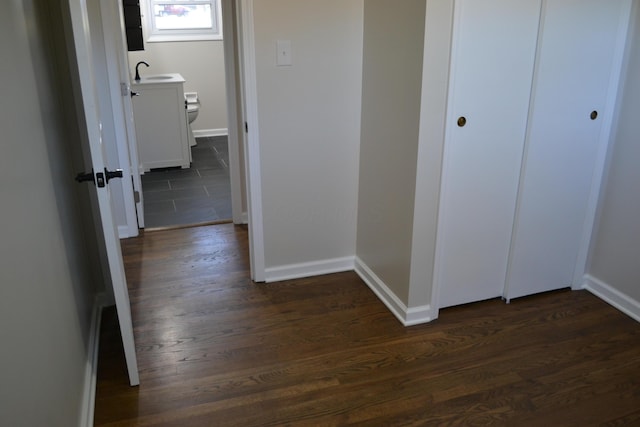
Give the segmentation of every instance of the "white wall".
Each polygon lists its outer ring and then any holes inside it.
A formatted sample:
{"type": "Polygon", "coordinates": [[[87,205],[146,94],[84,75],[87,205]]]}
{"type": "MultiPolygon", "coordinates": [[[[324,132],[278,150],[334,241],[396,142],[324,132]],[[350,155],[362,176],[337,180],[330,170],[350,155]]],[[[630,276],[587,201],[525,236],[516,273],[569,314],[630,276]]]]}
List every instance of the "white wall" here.
{"type": "Polygon", "coordinates": [[[89,356],[88,346],[92,305],[99,268],[86,259],[96,248],[84,239],[94,235],[91,229],[81,229],[86,222],[88,188],[73,181],[78,165],[70,160],[78,158],[79,134],[64,123],[77,125],[77,118],[63,115],[74,111],[68,94],[71,83],[64,53],[55,47],[62,39],[62,25],[57,3],[44,0],[24,1],[12,0],[3,3],[3,12],[0,16],[0,54],[5,60],[0,68],[1,102],[0,126],[4,139],[0,147],[0,192],[2,199],[2,234],[0,240],[0,375],[0,426],[41,426],[64,427],[79,425],[84,391],[85,369],[89,356]],[[53,74],[53,60],[60,61],[57,75],[53,74]],[[46,31],[43,20],[48,23],[50,31],[46,31]],[[68,97],[62,105],[60,97],[68,97]]]}
{"type": "MultiPolygon", "coordinates": [[[[427,0],[426,13],[420,124],[419,148],[417,160],[418,166],[416,182],[416,192],[412,248],[411,273],[408,308],[423,307],[423,310],[433,311],[433,275],[442,164],[442,157],[445,135],[446,110],[448,95],[450,51],[453,21],[453,0],[427,0]]],[[[431,318],[435,315],[432,311],[431,318]]]]}
{"type": "Polygon", "coordinates": [[[629,55],[626,75],[621,92],[622,98],[615,136],[610,154],[610,164],[605,188],[601,200],[599,221],[597,225],[597,233],[592,245],[590,266],[588,270],[590,275],[640,304],[640,145],[639,141],[640,131],[640,81],[638,77],[640,73],[640,5],[636,0],[632,20],[633,24],[628,49],[629,55]]]}
{"type": "Polygon", "coordinates": [[[198,92],[201,106],[198,118],[191,124],[194,131],[218,130],[227,128],[226,96],[223,42],[219,41],[161,42],[145,43],[145,51],[129,52],[129,61],[132,82],[135,74],[135,66],[138,61],[145,61],[150,64],[149,69],[143,65],[139,68],[142,75],[169,73],[180,73],[186,80],[184,87],[186,92],[193,91],[198,92]]]}
{"type": "Polygon", "coordinates": [[[357,270],[400,320],[407,325],[430,321],[438,315],[432,303],[434,257],[447,99],[453,8],[453,0],[425,0],[399,3],[387,0],[365,2],[363,107],[357,253],[358,259],[357,270]]]}
{"type": "Polygon", "coordinates": [[[364,38],[362,116],[360,161],[357,250],[356,254],[386,285],[404,304],[408,303],[412,236],[417,163],[425,21],[425,0],[414,0],[399,2],[392,0],[367,0],[364,9],[364,38]]]}
{"type": "Polygon", "coordinates": [[[255,0],[254,4],[257,81],[262,178],[265,254],[267,269],[301,263],[354,256],[355,250],[362,69],[363,0],[255,0]],[[276,40],[291,40],[293,49],[293,66],[276,68],[276,40]]]}

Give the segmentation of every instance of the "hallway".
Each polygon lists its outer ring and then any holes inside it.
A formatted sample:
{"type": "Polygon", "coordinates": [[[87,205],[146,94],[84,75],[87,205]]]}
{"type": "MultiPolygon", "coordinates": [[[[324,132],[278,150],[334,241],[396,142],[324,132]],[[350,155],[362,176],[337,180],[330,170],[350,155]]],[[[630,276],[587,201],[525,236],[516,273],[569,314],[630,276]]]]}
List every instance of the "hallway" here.
{"type": "Polygon", "coordinates": [[[440,320],[405,329],[353,272],[268,284],[255,284],[250,280],[246,227],[226,224],[146,233],[122,242],[130,293],[141,385],[133,389],[128,384],[114,309],[105,310],[101,338],[95,418],[95,426],[156,426],[379,425],[468,425],[481,424],[531,426],[623,424],[640,421],[640,324],[585,291],[562,291],[518,299],[507,305],[498,299],[442,310],[440,320]]]}

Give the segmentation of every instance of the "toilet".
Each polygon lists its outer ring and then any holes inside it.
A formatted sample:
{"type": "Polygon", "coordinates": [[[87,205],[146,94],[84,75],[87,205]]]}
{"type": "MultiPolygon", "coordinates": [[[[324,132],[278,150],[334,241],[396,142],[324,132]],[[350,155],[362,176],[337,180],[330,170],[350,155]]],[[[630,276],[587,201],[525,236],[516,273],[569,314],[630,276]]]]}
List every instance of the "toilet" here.
{"type": "Polygon", "coordinates": [[[193,133],[191,124],[197,117],[199,113],[200,103],[197,92],[185,92],[184,94],[187,113],[189,125],[188,127],[189,139],[189,146],[196,146],[196,141],[193,133]]]}

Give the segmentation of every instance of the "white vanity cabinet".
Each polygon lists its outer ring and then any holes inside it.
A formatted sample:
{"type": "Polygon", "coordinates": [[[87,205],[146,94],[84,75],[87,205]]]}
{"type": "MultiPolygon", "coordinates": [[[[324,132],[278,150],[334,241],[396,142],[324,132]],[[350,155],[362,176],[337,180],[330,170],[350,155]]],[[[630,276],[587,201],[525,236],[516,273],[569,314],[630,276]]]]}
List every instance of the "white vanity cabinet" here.
{"type": "Polygon", "coordinates": [[[133,97],[133,110],[136,132],[140,170],[148,171],[154,168],[172,167],[179,166],[183,168],[190,168],[190,150],[187,129],[187,123],[183,85],[186,80],[179,74],[147,75],[139,81],[132,84],[132,92],[138,95],[133,97]]]}

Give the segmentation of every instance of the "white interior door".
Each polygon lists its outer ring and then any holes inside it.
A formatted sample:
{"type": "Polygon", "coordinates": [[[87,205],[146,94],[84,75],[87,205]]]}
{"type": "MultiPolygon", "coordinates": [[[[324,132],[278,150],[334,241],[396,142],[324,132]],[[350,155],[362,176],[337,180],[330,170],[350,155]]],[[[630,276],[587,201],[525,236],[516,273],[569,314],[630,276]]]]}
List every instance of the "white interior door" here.
{"type": "Polygon", "coordinates": [[[535,56],[541,0],[516,1],[506,0],[460,0],[455,2],[451,77],[436,255],[435,278],[436,300],[439,308],[492,298],[503,294],[527,119],[535,56]]]}
{"type": "Polygon", "coordinates": [[[118,152],[121,159],[120,164],[129,166],[125,172],[125,206],[130,237],[137,235],[138,228],[144,228],[144,207],[141,176],[139,163],[131,94],[130,71],[126,41],[123,6],[121,0],[100,1],[100,6],[105,45],[105,51],[112,95],[114,126],[117,136],[118,152]],[[132,193],[136,191],[137,197],[132,193]]]}
{"type": "MultiPolygon", "coordinates": [[[[103,142],[101,136],[100,116],[96,99],[96,86],[93,77],[93,61],[91,55],[90,31],[88,27],[88,17],[86,0],[69,0],[72,30],[79,76],[79,80],[89,143],[88,151],[96,174],[104,173],[106,167],[103,142]]],[[[138,385],[139,381],[131,315],[130,305],[122,256],[112,211],[109,189],[108,184],[97,188],[97,193],[109,267],[122,337],[130,383],[132,385],[138,385]]]]}
{"type": "Polygon", "coordinates": [[[510,299],[530,294],[571,286],[584,233],[590,231],[593,225],[586,223],[590,197],[594,197],[594,175],[603,145],[608,140],[608,126],[603,127],[612,113],[613,104],[609,102],[610,95],[616,91],[615,83],[620,70],[616,60],[620,56],[621,26],[628,18],[629,0],[553,0],[546,1],[543,10],[543,18],[526,152],[508,276],[506,297],[510,299]]]}

